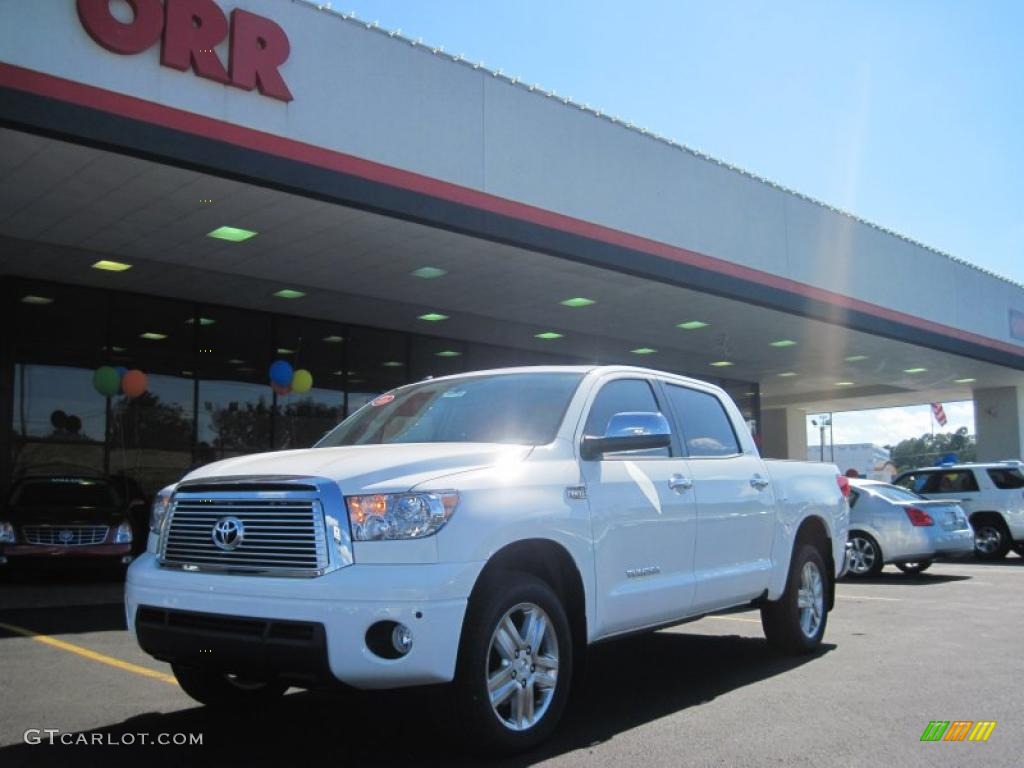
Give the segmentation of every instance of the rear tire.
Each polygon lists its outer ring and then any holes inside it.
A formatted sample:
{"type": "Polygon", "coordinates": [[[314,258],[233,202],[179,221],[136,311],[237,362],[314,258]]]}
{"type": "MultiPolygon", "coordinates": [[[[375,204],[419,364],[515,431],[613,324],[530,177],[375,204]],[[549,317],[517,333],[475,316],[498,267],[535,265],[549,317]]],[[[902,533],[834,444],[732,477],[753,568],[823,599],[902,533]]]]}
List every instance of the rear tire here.
{"type": "Polygon", "coordinates": [[[978,559],[986,561],[997,561],[1003,559],[1009,551],[1011,544],[1009,533],[1001,518],[996,515],[987,514],[982,516],[975,516],[976,523],[972,521],[975,533],[975,554],[978,559]]]}
{"type": "Polygon", "coordinates": [[[1024,558],[1024,543],[1017,543],[1012,546],[1014,550],[1020,557],[1024,558]]]}
{"type": "Polygon", "coordinates": [[[280,698],[290,686],[274,681],[250,681],[236,676],[214,671],[172,664],[172,670],[181,688],[191,697],[200,703],[214,708],[247,707],[263,705],[280,698]]]}
{"type": "Polygon", "coordinates": [[[932,559],[923,561],[908,563],[895,563],[895,566],[905,574],[910,575],[916,575],[921,573],[930,568],[933,563],[932,559]]]}
{"type": "Polygon", "coordinates": [[[877,576],[881,571],[884,565],[883,554],[880,547],[875,539],[865,532],[856,530],[849,533],[849,541],[853,546],[850,553],[850,561],[847,575],[854,578],[861,578],[877,576]]]}
{"type": "Polygon", "coordinates": [[[770,645],[788,654],[807,654],[819,649],[827,623],[828,613],[827,601],[832,577],[818,548],[810,544],[802,544],[797,547],[790,565],[786,589],[779,600],[764,603],[761,608],[761,616],[764,633],[770,645]]]}

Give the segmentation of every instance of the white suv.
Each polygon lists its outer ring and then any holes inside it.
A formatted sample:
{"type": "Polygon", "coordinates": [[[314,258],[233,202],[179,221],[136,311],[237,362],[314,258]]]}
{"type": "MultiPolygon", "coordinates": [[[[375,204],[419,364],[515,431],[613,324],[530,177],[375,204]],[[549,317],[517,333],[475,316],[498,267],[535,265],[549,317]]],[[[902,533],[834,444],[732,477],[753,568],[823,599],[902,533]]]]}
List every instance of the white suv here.
{"type": "Polygon", "coordinates": [[[1024,557],[1024,464],[1018,461],[1003,462],[967,464],[917,469],[903,473],[894,480],[894,484],[910,489],[930,499],[957,499],[967,512],[975,534],[975,552],[980,559],[997,560],[1003,558],[1012,547],[1024,557]]]}

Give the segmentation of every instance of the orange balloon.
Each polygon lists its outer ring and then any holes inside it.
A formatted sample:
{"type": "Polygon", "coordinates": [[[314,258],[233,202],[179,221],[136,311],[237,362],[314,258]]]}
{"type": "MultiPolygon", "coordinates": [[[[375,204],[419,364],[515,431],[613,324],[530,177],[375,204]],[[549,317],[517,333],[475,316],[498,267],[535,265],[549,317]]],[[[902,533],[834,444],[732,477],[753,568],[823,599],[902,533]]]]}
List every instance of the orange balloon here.
{"type": "Polygon", "coordinates": [[[122,378],[121,387],[124,394],[131,398],[138,397],[146,391],[148,386],[147,375],[140,370],[134,369],[126,372],[122,378]]]}
{"type": "Polygon", "coordinates": [[[271,384],[271,385],[274,392],[279,396],[285,396],[291,393],[291,386],[281,386],[277,384],[271,384]]]}

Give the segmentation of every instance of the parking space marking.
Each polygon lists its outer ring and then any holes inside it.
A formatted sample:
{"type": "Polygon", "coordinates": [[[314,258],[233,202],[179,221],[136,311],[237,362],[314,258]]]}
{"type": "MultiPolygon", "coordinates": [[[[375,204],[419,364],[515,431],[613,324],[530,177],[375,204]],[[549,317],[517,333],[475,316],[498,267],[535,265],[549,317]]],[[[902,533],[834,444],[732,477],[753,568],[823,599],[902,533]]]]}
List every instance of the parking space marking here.
{"type": "Polygon", "coordinates": [[[177,685],[177,681],[173,675],[153,670],[128,662],[46,635],[41,634],[28,629],[0,622],[0,629],[28,638],[45,645],[72,653],[84,658],[113,667],[167,683],[177,685]]]}

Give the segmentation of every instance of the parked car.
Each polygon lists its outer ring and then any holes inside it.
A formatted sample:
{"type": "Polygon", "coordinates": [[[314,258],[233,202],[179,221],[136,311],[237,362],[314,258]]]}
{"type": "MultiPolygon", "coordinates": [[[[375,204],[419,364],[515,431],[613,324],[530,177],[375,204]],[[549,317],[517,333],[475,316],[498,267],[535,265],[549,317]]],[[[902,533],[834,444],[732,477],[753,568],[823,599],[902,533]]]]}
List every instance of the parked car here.
{"type": "Polygon", "coordinates": [[[964,510],[955,502],[929,500],[907,489],[882,482],[864,479],[851,479],[849,538],[851,549],[848,575],[854,578],[877,575],[886,564],[892,564],[905,573],[918,574],[929,568],[936,556],[962,556],[970,554],[974,548],[974,535],[964,510]]]}
{"type": "Polygon", "coordinates": [[[314,448],[234,458],[202,467],[157,496],[148,551],[129,568],[126,595],[128,621],[145,652],[170,663],[183,689],[203,704],[232,706],[276,697],[290,685],[310,688],[341,681],[357,688],[388,688],[454,681],[453,691],[467,735],[498,751],[525,750],[551,733],[562,714],[579,657],[588,643],[672,624],[737,605],[760,605],[764,632],[773,646],[801,654],[819,648],[833,601],[833,582],[844,566],[849,486],[833,465],[762,460],[742,416],[723,389],[657,371],[624,367],[552,367],[497,370],[422,381],[377,397],[339,425],[314,448]]]}
{"type": "Polygon", "coordinates": [[[964,464],[942,467],[930,467],[904,472],[892,481],[897,485],[908,488],[930,499],[958,500],[966,511],[975,533],[975,553],[981,560],[1001,560],[1013,546],[1024,557],[1024,472],[1020,461],[964,464]]]}
{"type": "Polygon", "coordinates": [[[124,565],[131,561],[135,538],[131,517],[138,517],[137,510],[122,497],[110,480],[101,476],[25,476],[15,482],[0,513],[0,568],[8,569],[21,565],[85,564],[104,565],[124,565]]]}

